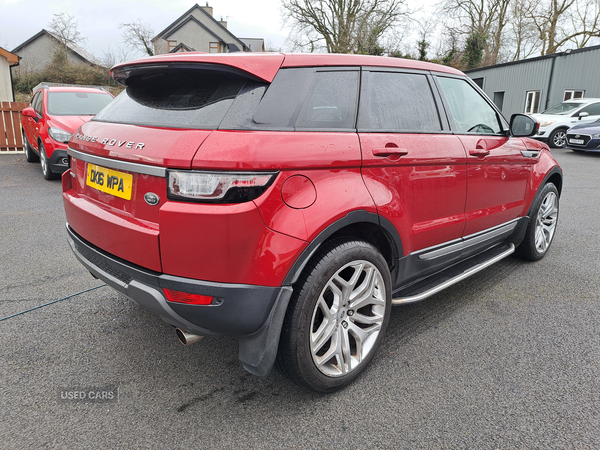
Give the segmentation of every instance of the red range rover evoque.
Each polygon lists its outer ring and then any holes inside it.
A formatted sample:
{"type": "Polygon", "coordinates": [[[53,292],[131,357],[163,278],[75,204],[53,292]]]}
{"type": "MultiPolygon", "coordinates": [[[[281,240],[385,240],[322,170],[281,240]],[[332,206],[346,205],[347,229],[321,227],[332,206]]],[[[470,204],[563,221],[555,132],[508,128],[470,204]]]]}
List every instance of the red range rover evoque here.
{"type": "Polygon", "coordinates": [[[321,392],[337,390],[354,380],[372,360],[386,329],[392,306],[422,300],[515,252],[529,260],[541,259],[549,249],[557,225],[562,172],[545,144],[528,138],[536,134],[537,121],[517,113],[508,124],[496,107],[463,73],[451,68],[422,62],[371,56],[318,54],[220,54],[180,53],[121,63],[112,69],[113,78],[127,89],[73,135],[69,142],[70,168],[62,177],[69,243],[78,259],[91,273],[176,328],[181,341],[187,344],[207,335],[235,335],[239,341],[239,358],[247,371],[265,376],[274,364],[300,385],[321,392]]]}

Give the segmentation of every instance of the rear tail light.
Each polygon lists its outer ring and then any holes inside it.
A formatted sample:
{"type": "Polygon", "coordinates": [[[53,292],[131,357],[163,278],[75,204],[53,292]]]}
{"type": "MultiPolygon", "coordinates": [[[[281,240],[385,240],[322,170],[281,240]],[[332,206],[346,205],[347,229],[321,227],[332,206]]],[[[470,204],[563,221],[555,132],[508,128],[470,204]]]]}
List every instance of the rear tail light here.
{"type": "Polygon", "coordinates": [[[220,203],[241,203],[253,200],[258,197],[268,188],[278,173],[256,173],[208,172],[174,171],[168,172],[168,191],[167,195],[169,199],[201,202],[220,203]]]}
{"type": "Polygon", "coordinates": [[[214,301],[214,297],[197,294],[188,293],[164,288],[163,291],[164,291],[168,301],[172,302],[188,304],[195,305],[209,305],[214,301]]]}

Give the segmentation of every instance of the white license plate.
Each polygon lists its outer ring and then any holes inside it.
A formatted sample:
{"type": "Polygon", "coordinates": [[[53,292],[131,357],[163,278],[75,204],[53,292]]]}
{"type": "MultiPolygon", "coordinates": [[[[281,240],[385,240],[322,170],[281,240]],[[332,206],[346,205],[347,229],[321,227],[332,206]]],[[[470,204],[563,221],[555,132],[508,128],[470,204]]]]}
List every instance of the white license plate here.
{"type": "Polygon", "coordinates": [[[570,138],[569,143],[576,144],[584,144],[584,140],[580,139],[571,139],[570,138]]]}

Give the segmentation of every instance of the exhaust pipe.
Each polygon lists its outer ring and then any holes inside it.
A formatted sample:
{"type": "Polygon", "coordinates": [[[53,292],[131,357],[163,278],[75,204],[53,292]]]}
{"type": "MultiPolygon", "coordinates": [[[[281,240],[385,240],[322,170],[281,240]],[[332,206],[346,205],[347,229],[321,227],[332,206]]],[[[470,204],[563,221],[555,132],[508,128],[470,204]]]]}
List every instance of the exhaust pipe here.
{"type": "Polygon", "coordinates": [[[200,341],[204,339],[205,337],[206,336],[197,335],[189,333],[184,331],[179,328],[176,328],[176,334],[180,342],[184,345],[189,345],[200,341]]]}

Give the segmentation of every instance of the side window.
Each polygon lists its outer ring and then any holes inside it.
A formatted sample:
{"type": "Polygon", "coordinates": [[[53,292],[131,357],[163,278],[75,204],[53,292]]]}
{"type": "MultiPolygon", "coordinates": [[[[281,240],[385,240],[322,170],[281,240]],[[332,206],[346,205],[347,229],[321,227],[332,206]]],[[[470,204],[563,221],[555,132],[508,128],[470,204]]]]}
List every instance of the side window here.
{"type": "Polygon", "coordinates": [[[587,106],[580,110],[578,113],[574,114],[574,117],[578,117],[580,113],[585,112],[587,112],[589,116],[595,116],[600,115],[600,103],[596,103],[587,106]]]}
{"type": "Polygon", "coordinates": [[[281,130],[306,129],[337,129],[341,130],[354,129],[358,96],[359,72],[354,70],[343,70],[317,71],[311,68],[281,69],[267,90],[250,123],[242,125],[242,128],[281,130]]]}
{"type": "Polygon", "coordinates": [[[454,130],[460,133],[489,134],[496,134],[502,131],[496,112],[474,88],[464,80],[455,78],[438,77],[439,83],[454,120],[454,130]]]}
{"type": "Polygon", "coordinates": [[[364,130],[380,130],[408,132],[433,132],[442,130],[440,119],[431,88],[426,76],[421,74],[386,72],[369,72],[367,98],[359,114],[358,128],[364,130]]]}
{"type": "Polygon", "coordinates": [[[43,90],[39,90],[34,97],[31,104],[34,109],[38,114],[40,116],[44,115],[43,114],[42,100],[43,98],[43,90]]]}
{"type": "Polygon", "coordinates": [[[333,71],[331,72],[317,72],[300,113],[296,122],[296,128],[339,128],[350,129],[355,127],[356,110],[358,97],[358,71],[333,71]]]}

